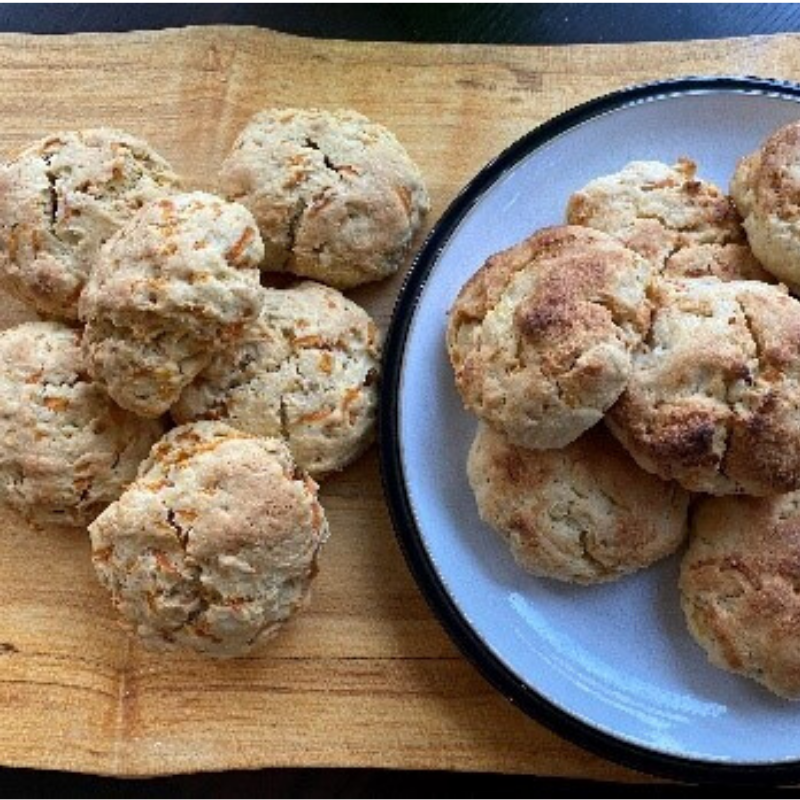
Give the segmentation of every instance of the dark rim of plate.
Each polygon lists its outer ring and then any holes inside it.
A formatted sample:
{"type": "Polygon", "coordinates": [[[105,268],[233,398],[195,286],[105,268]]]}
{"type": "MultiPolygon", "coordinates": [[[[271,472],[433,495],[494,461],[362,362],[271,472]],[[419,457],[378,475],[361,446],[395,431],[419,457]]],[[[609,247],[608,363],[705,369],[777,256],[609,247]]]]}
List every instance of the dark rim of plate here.
{"type": "Polygon", "coordinates": [[[472,628],[444,587],[425,547],[416,523],[406,487],[398,434],[400,385],[406,341],[425,282],[454,231],[482,194],[522,160],[554,138],[598,116],[628,106],[672,96],[709,93],[755,94],[800,99],[800,84],[753,77],[684,77],[625,88],[585,103],[555,117],[529,132],[488,163],[454,200],[435,225],[413,262],[397,300],[384,348],[379,439],[382,481],[396,535],[406,560],[430,607],[461,651],[508,700],[558,734],[602,756],[635,769],[690,782],[786,783],[800,780],[800,759],[772,764],[729,764],[671,755],[628,742],[589,725],[556,706],[516,676],[490,649],[472,628]]]}

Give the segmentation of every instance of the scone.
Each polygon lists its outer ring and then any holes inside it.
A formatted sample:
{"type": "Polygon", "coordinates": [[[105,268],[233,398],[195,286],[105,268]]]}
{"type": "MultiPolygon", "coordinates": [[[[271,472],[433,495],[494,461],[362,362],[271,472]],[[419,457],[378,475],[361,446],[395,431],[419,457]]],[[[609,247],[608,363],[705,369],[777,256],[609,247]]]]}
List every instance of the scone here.
{"type": "Polygon", "coordinates": [[[582,227],[566,226],[544,229],[512,248],[491,257],[461,290],[451,309],[447,331],[447,345],[458,389],[466,407],[521,446],[537,449],[563,448],[596,423],[623,392],[631,371],[631,354],[649,328],[650,310],[646,294],[652,273],[648,262],[609,235],[582,227]]]}
{"type": "Polygon", "coordinates": [[[692,515],[690,545],[682,562],[680,579],[681,601],[690,632],[707,653],[711,662],[721,668],[752,678],[783,697],[800,700],[800,591],[800,494],[795,493],[769,498],[709,498],[701,502],[692,515]]]}
{"type": "Polygon", "coordinates": [[[255,437],[214,421],[177,427],[154,446],[135,483],[89,527],[96,571],[126,625],[153,649],[185,648],[216,656],[244,655],[257,641],[272,638],[307,599],[316,568],[317,552],[329,533],[325,515],[318,500],[316,484],[296,468],[286,445],[279,440],[255,437]]]}
{"type": "Polygon", "coordinates": [[[793,291],[800,291],[800,215],[797,210],[800,199],[800,122],[795,122],[779,129],[766,140],[759,149],[739,162],[731,184],[731,193],[742,216],[752,250],[767,270],[789,286],[793,291]]]}
{"type": "Polygon", "coordinates": [[[262,307],[258,265],[263,255],[263,246],[252,215],[244,208],[203,192],[174,195],[146,206],[104,245],[80,302],[81,317],[86,323],[83,345],[91,373],[119,405],[141,415],[156,417],[167,411],[183,390],[219,351],[240,340],[246,325],[256,319],[262,307]]]}
{"type": "Polygon", "coordinates": [[[88,376],[81,352],[79,332],[58,322],[31,322],[0,332],[0,500],[30,520],[43,526],[84,526],[95,518],[135,477],[138,466],[163,431],[160,421],[142,419],[117,407],[88,376]]]}
{"type": "Polygon", "coordinates": [[[230,350],[220,352],[184,391],[170,413],[179,424],[199,419],[227,419],[234,427],[262,436],[284,437],[297,464],[318,479],[351,463],[373,440],[376,420],[380,350],[378,329],[366,311],[333,288],[307,281],[291,289],[264,289],[264,300],[260,318],[246,330],[243,341],[230,350]]]}
{"type": "Polygon", "coordinates": [[[715,278],[662,282],[652,290],[655,307],[652,329],[643,348],[634,355],[633,371],[627,389],[607,417],[608,424],[641,467],[665,479],[675,479],[690,491],[723,494],[767,495],[800,489],[800,302],[788,295],[784,287],[752,281],[723,282],[715,278]]]}
{"type": "Polygon", "coordinates": [[[744,279],[771,280],[750,250],[735,207],[719,188],[696,177],[696,165],[688,159],[681,159],[672,167],[657,161],[635,161],[624,167],[620,172],[595,179],[570,197],[566,218],[570,224],[583,225],[611,234],[652,262],[658,271],[668,277],[688,277],[715,276],[725,280],[744,279]]]}
{"type": "Polygon", "coordinates": [[[689,494],[674,483],[667,483],[639,469],[601,424],[562,450],[533,451],[510,444],[504,435],[481,423],[468,458],[468,475],[481,518],[505,539],[517,564],[530,573],[569,582],[588,584],[610,581],[649,565],[677,550],[686,533],[689,494]]]}
{"type": "Polygon", "coordinates": [[[220,187],[225,196],[249,207],[256,219],[266,246],[264,269],[290,272],[343,289],[384,278],[398,270],[430,204],[420,171],[390,130],[351,110],[269,109],[256,114],[242,131],[220,170],[220,187]]]}
{"type": "Polygon", "coordinates": [[[146,203],[178,190],[179,180],[168,163],[145,142],[124,132],[105,128],[56,134],[33,144],[0,170],[0,278],[3,288],[46,316],[72,320],[78,317],[78,300],[101,246],[146,203]]]}

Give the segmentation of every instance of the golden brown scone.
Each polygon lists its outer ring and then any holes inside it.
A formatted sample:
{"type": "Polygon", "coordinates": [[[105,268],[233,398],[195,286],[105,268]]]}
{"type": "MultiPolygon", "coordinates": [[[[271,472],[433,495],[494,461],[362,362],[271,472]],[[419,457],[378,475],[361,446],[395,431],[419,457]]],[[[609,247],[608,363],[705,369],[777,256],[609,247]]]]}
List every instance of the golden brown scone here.
{"type": "Polygon", "coordinates": [[[800,122],[795,122],[779,129],[766,140],[758,150],[740,160],[731,183],[731,193],[742,216],[752,250],[767,270],[796,291],[800,290],[800,122]]]}
{"type": "Polygon", "coordinates": [[[144,204],[178,190],[179,180],[168,163],[145,142],[124,132],[105,128],[55,134],[30,146],[0,170],[0,281],[5,289],[44,315],[65,319],[77,319],[78,300],[101,246],[144,204]]]}
{"type": "Polygon", "coordinates": [[[128,628],[136,632],[147,646],[157,649],[187,648],[223,658],[245,654],[256,642],[271,639],[307,600],[319,549],[329,533],[324,511],[317,498],[317,485],[296,467],[284,442],[252,436],[217,422],[202,422],[176,428],[155,444],[135,483],[89,527],[96,571],[128,628]]]}
{"type": "Polygon", "coordinates": [[[680,578],[681,601],[690,632],[707,653],[711,662],[719,667],[754,679],[777,694],[790,699],[800,699],[800,503],[800,494],[794,493],[768,498],[709,498],[702,501],[692,514],[690,545],[683,559],[680,578]]]}
{"type": "Polygon", "coordinates": [[[624,390],[630,374],[632,353],[648,329],[650,314],[646,293],[652,270],[645,260],[608,235],[582,227],[566,226],[544,229],[515,246],[491,257],[462,288],[450,311],[446,341],[458,388],[466,407],[520,445],[537,449],[560,448],[570,443],[598,421],[624,390]]]}
{"type": "Polygon", "coordinates": [[[280,436],[286,440],[298,465],[317,479],[347,466],[367,448],[374,437],[377,408],[380,345],[378,329],[366,311],[335,289],[308,281],[289,289],[263,289],[263,308],[257,321],[248,327],[241,342],[231,349],[218,353],[182,394],[170,413],[179,424],[199,419],[225,419],[239,429],[262,436],[280,436]]]}
{"type": "Polygon", "coordinates": [[[686,533],[689,494],[674,483],[667,483],[641,470],[600,424],[562,450],[535,451],[511,445],[504,435],[481,423],[469,453],[468,474],[481,518],[503,537],[519,565],[533,574],[581,584],[607,582],[649,565],[677,550],[686,533]]]}
{"type": "Polygon", "coordinates": [[[245,326],[257,319],[262,303],[258,266],[264,251],[253,217],[244,207],[201,192],[175,195],[146,206],[105,244],[79,303],[81,316],[86,322],[83,346],[92,375],[119,405],[143,416],[161,416],[177,400],[183,390],[210,361],[214,354],[241,340],[245,326]]]}
{"type": "Polygon", "coordinates": [[[81,352],[79,331],[57,322],[31,322],[0,332],[0,500],[29,519],[44,526],[84,526],[94,519],[134,478],[139,465],[164,429],[160,421],[142,419],[117,407],[89,377],[81,352]]]}
{"type": "Polygon", "coordinates": [[[723,282],[715,278],[660,282],[651,293],[655,308],[652,327],[644,347],[635,355],[632,375],[627,389],[607,417],[608,425],[642,467],[665,479],[675,479],[690,491],[724,494],[770,495],[800,488],[800,302],[788,295],[784,287],[752,281],[723,282]]]}
{"type": "Polygon", "coordinates": [[[658,272],[668,277],[699,277],[712,275],[724,280],[746,279],[772,281],[750,250],[735,207],[719,188],[696,177],[696,165],[688,159],[681,159],[671,167],[658,161],[634,161],[617,173],[596,179],[570,197],[566,220],[571,224],[588,226],[618,237],[624,244],[652,262],[658,272]]]}
{"type": "Polygon", "coordinates": [[[420,172],[391,131],[353,111],[284,108],[265,110],[255,115],[240,134],[220,171],[220,186],[224,195],[249,207],[256,219],[266,246],[265,270],[287,271],[343,289],[384,278],[395,272],[403,261],[430,203],[420,172]]]}

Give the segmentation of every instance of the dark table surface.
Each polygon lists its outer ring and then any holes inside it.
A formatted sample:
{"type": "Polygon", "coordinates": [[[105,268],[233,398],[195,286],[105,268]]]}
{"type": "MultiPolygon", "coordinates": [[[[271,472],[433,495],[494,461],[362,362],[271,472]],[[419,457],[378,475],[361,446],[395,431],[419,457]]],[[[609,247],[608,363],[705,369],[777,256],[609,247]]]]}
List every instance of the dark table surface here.
{"type": "MultiPolygon", "coordinates": [[[[254,25],[300,35],[359,40],[517,44],[565,44],[713,38],[800,31],[800,4],[483,4],[375,5],[273,4],[268,5],[220,4],[193,5],[159,4],[141,6],[130,4],[0,4],[0,31],[58,34],[86,31],[121,31],[210,24],[254,25]]],[[[614,797],[657,797],[696,796],[696,789],[662,785],[644,787],[602,786],[592,782],[517,776],[344,769],[274,769],[204,774],[130,781],[34,770],[0,769],[0,791],[4,796],[173,797],[483,797],[525,796],[556,797],[589,796],[610,790],[614,797]]],[[[796,789],[771,790],[771,795],[800,796],[796,789]]]]}

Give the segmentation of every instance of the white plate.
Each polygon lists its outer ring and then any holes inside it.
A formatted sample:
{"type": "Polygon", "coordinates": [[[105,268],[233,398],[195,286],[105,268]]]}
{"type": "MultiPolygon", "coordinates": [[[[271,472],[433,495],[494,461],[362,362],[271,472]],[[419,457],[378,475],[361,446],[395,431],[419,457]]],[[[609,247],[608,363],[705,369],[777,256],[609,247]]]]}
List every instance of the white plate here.
{"type": "Polygon", "coordinates": [[[679,605],[676,557],[614,584],[592,588],[569,587],[527,575],[515,565],[506,547],[479,519],[464,467],[476,424],[458,399],[444,345],[446,313],[461,286],[489,255],[510,246],[541,227],[562,222],[567,197],[592,178],[617,171],[632,159],[656,159],[671,163],[685,154],[698,162],[700,175],[726,187],[738,158],[754,149],[773,129],[800,117],[800,87],[753,79],[703,78],[678,80],[626,90],[579,107],[531,132],[483,170],[444,214],[419,256],[399,300],[386,348],[381,427],[381,451],[384,482],[398,536],[414,575],[435,611],[462,650],[503,693],[535,717],[583,745],[636,767],[689,779],[800,780],[800,705],[780,700],[752,682],[714,668],[688,634],[679,605]]]}

